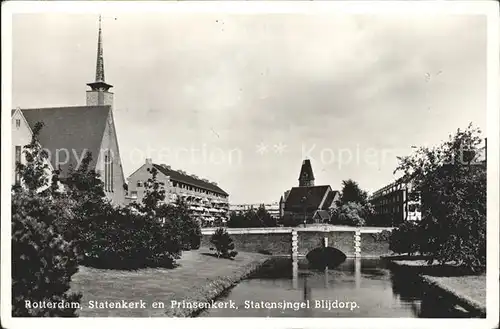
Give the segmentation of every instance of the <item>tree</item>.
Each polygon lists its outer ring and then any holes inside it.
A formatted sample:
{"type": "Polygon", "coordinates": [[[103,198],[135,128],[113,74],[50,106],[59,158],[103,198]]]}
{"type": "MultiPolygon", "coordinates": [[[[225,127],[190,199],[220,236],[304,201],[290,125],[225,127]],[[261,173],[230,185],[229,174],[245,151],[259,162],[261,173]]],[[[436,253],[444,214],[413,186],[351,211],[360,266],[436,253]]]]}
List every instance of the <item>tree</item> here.
{"type": "Polygon", "coordinates": [[[363,218],[364,211],[363,206],[358,203],[354,202],[348,202],[340,207],[338,211],[338,223],[343,225],[356,226],[365,226],[365,221],[363,218]]]}
{"type": "Polygon", "coordinates": [[[201,242],[201,230],[200,225],[193,216],[186,202],[180,199],[178,199],[175,204],[163,204],[158,206],[157,216],[162,219],[165,223],[171,227],[172,232],[178,239],[180,245],[183,250],[199,249],[201,242]]]}
{"type": "Polygon", "coordinates": [[[262,203],[257,210],[252,208],[247,210],[243,212],[231,212],[230,217],[228,223],[228,227],[236,228],[251,227],[277,227],[277,220],[271,216],[271,215],[262,203]]]}
{"type": "Polygon", "coordinates": [[[157,169],[153,167],[147,169],[151,176],[144,184],[145,192],[141,204],[134,202],[132,204],[135,208],[151,217],[155,217],[159,207],[165,200],[165,196],[164,183],[158,181],[157,177],[158,173],[157,169]]]}
{"type": "Polygon", "coordinates": [[[247,227],[246,219],[243,213],[241,212],[231,211],[229,220],[227,224],[228,227],[233,228],[242,228],[247,227]]]}
{"type": "MultiPolygon", "coordinates": [[[[213,234],[210,241],[214,245],[216,252],[218,258],[222,257],[231,259],[235,257],[237,253],[234,249],[234,244],[232,239],[224,228],[218,228],[213,234]]],[[[213,248],[210,249],[213,250],[213,248]]]]}
{"type": "Polygon", "coordinates": [[[389,249],[396,253],[406,253],[410,256],[420,251],[421,236],[422,232],[419,227],[418,223],[411,221],[405,221],[392,231],[389,238],[389,249]]]}
{"type": "Polygon", "coordinates": [[[276,227],[277,223],[276,219],[272,217],[265,207],[262,203],[257,210],[255,214],[258,219],[263,227],[276,227]]]}
{"type": "Polygon", "coordinates": [[[356,182],[351,179],[342,181],[342,188],[340,200],[341,205],[347,204],[349,202],[354,202],[363,205],[367,203],[367,196],[368,196],[367,192],[361,189],[360,188],[357,182],[356,182]]]}
{"type": "MultiPolygon", "coordinates": [[[[18,190],[22,184],[22,188],[31,193],[36,193],[41,192],[49,186],[49,176],[50,170],[47,150],[42,149],[39,139],[39,134],[43,127],[43,122],[36,122],[32,131],[32,138],[29,144],[25,145],[23,151],[25,158],[25,163],[16,162],[16,171],[20,178],[20,185],[15,185],[13,190],[18,190]]],[[[57,183],[57,174],[55,180],[57,183]]]]}
{"type": "Polygon", "coordinates": [[[402,181],[410,182],[415,190],[420,191],[422,218],[420,226],[424,236],[419,250],[430,257],[429,262],[437,261],[442,264],[452,262],[458,265],[467,267],[475,271],[483,270],[486,263],[486,167],[485,163],[477,160],[480,153],[479,147],[481,143],[480,130],[470,124],[464,131],[458,130],[454,136],[450,136],[448,141],[434,148],[421,147],[414,154],[399,159],[400,163],[396,170],[403,173],[402,181]]]}
{"type": "Polygon", "coordinates": [[[62,231],[67,239],[71,240],[75,240],[83,256],[92,244],[93,231],[97,230],[97,222],[101,221],[112,213],[112,206],[109,201],[105,198],[104,185],[98,174],[94,169],[90,169],[90,164],[92,160],[91,152],[87,152],[82,162],[78,165],[77,169],[70,167],[67,177],[64,180],[65,190],[64,194],[59,195],[59,199],[66,199],[72,201],[72,210],[74,214],[74,218],[70,221],[60,223],[62,231]]]}
{"type": "Polygon", "coordinates": [[[78,271],[78,255],[73,241],[65,239],[60,230],[58,223],[70,220],[73,216],[70,203],[66,203],[64,199],[58,200],[59,193],[57,172],[49,179],[48,153],[41,148],[38,137],[43,125],[39,122],[34,127],[31,142],[25,148],[26,164],[16,163],[16,169],[21,179],[22,184],[14,187],[12,197],[12,316],[76,316],[77,306],[69,304],[65,308],[57,307],[26,308],[25,301],[42,301],[55,303],[64,302],[79,302],[82,294],[74,293],[68,293],[72,275],[78,271]]]}

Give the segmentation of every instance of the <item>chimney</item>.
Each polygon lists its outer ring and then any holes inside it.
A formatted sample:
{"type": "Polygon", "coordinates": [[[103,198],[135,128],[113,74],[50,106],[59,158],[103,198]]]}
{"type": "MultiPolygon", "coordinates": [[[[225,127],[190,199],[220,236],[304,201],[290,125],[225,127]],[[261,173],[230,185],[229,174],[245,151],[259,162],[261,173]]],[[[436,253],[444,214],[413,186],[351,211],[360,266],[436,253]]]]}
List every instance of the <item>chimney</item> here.
{"type": "Polygon", "coordinates": [[[148,165],[152,165],[152,159],[150,158],[146,158],[145,164],[146,163],[148,165]]]}

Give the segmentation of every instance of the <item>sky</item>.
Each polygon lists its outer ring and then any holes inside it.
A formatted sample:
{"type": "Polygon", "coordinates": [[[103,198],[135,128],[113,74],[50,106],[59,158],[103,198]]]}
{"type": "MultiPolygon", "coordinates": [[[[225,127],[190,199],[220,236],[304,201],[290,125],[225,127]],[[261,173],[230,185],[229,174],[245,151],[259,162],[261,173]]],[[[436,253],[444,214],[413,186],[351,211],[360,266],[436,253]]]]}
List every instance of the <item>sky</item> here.
{"type": "MultiPolygon", "coordinates": [[[[397,156],[409,155],[413,146],[436,145],[445,140],[459,128],[466,128],[470,122],[481,129],[486,130],[486,20],[484,16],[461,15],[418,16],[325,14],[235,14],[193,13],[121,14],[103,15],[102,22],[106,81],[114,86],[114,116],[124,173],[126,177],[145,162],[146,157],[218,183],[229,195],[230,203],[265,203],[278,201],[284,191],[298,185],[298,176],[303,158],[311,159],[316,185],[330,185],[339,191],[343,180],[353,179],[365,190],[372,192],[391,182],[398,163],[397,156]]],[[[95,77],[98,17],[91,14],[37,14],[14,14],[13,23],[13,107],[30,108],[37,107],[85,105],[86,83],[93,82],[95,77]]]]}

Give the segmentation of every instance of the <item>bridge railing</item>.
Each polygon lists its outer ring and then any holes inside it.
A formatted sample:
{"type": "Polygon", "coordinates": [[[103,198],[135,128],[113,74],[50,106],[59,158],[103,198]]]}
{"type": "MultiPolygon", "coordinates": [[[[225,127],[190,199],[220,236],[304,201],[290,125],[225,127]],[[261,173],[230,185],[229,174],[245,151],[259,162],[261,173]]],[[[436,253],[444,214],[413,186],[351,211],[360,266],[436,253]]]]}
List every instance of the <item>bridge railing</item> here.
{"type": "MultiPolygon", "coordinates": [[[[395,228],[391,227],[356,227],[348,226],[326,225],[318,225],[314,226],[310,226],[302,227],[270,227],[248,228],[226,228],[226,231],[230,234],[268,234],[291,233],[292,231],[303,232],[355,232],[359,231],[361,234],[368,233],[379,233],[385,230],[391,231],[395,228]]],[[[203,235],[209,235],[213,234],[219,227],[212,227],[210,228],[202,228],[201,230],[203,235]]]]}

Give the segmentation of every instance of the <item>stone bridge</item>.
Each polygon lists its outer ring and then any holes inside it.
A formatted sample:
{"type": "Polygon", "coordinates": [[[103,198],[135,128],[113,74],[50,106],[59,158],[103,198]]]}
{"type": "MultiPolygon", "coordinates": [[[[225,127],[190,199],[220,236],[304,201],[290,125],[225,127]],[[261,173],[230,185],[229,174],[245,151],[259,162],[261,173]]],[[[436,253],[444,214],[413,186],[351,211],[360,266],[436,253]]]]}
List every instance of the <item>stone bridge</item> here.
{"type": "MultiPolygon", "coordinates": [[[[336,248],[345,253],[348,258],[376,258],[390,253],[389,248],[389,242],[381,238],[380,233],[385,230],[391,231],[392,228],[335,226],[331,225],[323,225],[321,226],[297,227],[292,228],[288,227],[262,228],[226,228],[233,240],[237,251],[268,253],[279,256],[303,257],[311,250],[326,243],[328,246],[336,248]]],[[[217,228],[204,228],[202,231],[202,247],[210,247],[210,237],[217,228]]]]}

